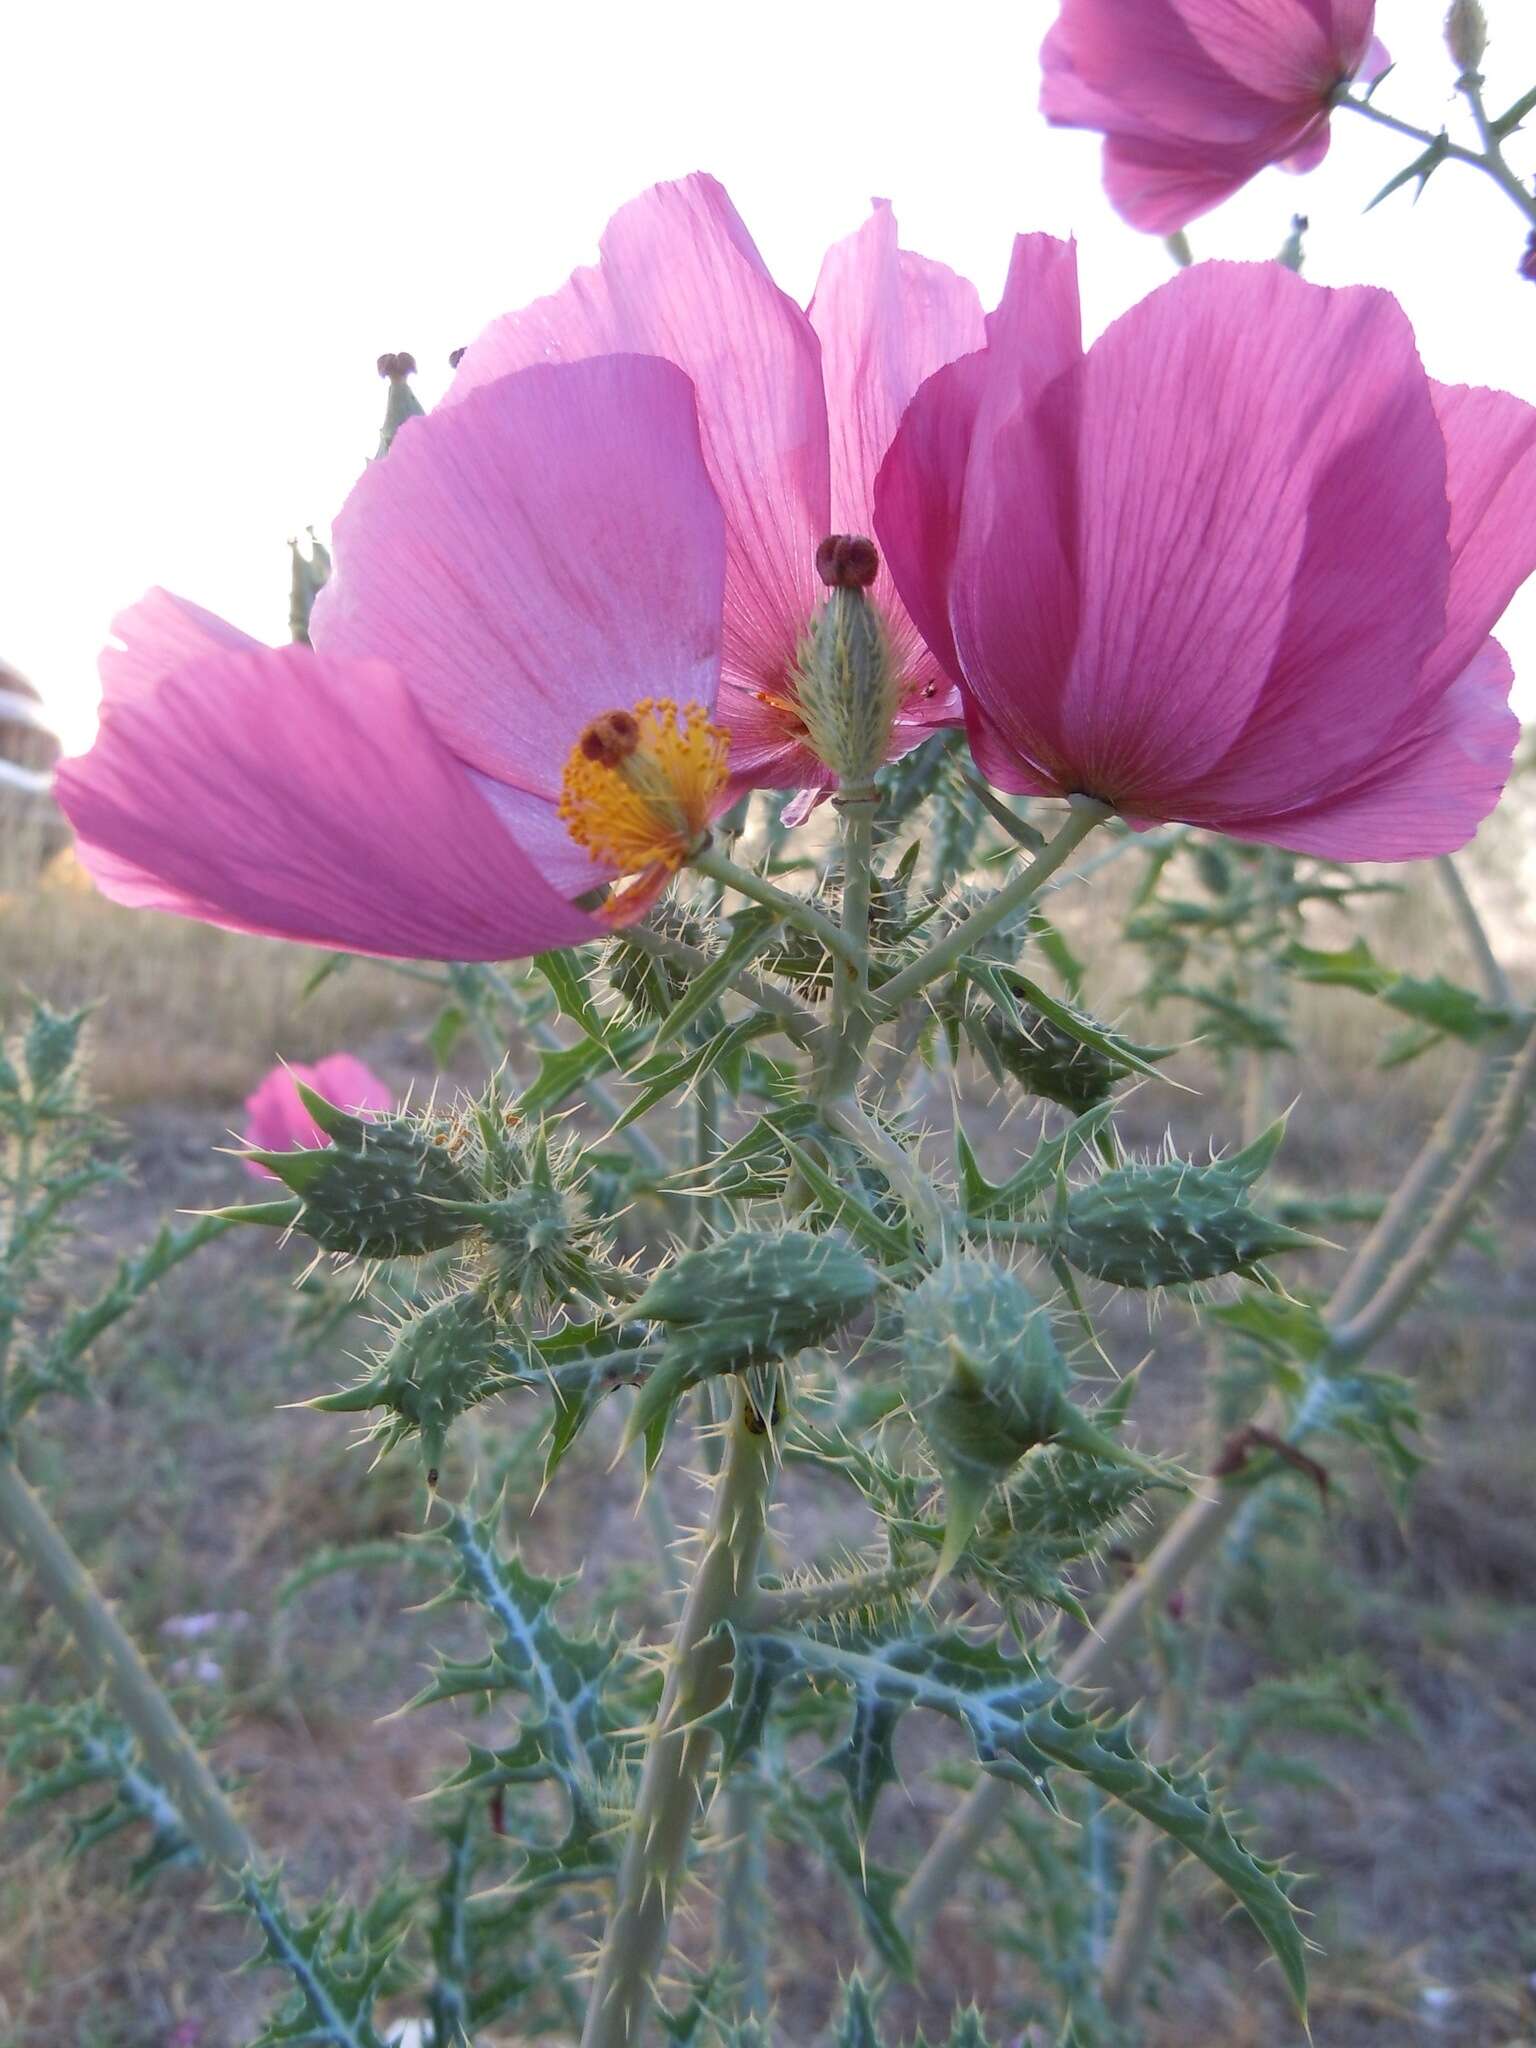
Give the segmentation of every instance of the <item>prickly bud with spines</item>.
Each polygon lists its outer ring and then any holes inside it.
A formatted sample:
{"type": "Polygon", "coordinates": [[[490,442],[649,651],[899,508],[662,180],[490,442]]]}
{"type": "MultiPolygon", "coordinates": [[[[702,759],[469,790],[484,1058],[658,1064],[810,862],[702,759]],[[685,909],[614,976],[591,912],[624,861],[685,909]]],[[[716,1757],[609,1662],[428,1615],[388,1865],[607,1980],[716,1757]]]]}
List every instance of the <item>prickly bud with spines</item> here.
{"type": "Polygon", "coordinates": [[[1140,1289],[1196,1283],[1229,1274],[1252,1276],[1265,1260],[1285,1251],[1315,1247],[1320,1241],[1263,1215],[1248,1201],[1248,1189],[1273,1157],[1285,1129],[1282,1119],[1240,1154],[1202,1166],[1175,1159],[1122,1166],[1083,1186],[1065,1190],[1059,1209],[1055,1247],[1076,1269],[1118,1286],[1140,1289]]]}
{"type": "Polygon", "coordinates": [[[1107,1098],[1130,1070],[1076,1037],[1025,1001],[1018,999],[1018,1023],[995,1010],[990,1013],[986,1035],[1007,1072],[1033,1094],[1066,1107],[1075,1114],[1082,1114],[1107,1098]]]}
{"type": "Polygon", "coordinates": [[[785,1359],[824,1340],[866,1308],[878,1286],[878,1274],[859,1254],[837,1239],[793,1230],[776,1235],[744,1229],[684,1255],[655,1278],[630,1311],[633,1316],[667,1324],[669,1341],[710,1362],[704,1370],[719,1372],[785,1359]]]}
{"type": "Polygon", "coordinates": [[[525,1134],[498,1114],[493,1095],[474,1107],[477,1141],[465,1147],[465,1165],[483,1190],[481,1199],[449,1204],[452,1213],[474,1227],[466,1265],[480,1277],[493,1304],[500,1310],[537,1310],[578,1297],[606,1300],[595,1266],[602,1233],[586,1211],[582,1173],[572,1147],[551,1145],[542,1125],[525,1134]]]}
{"type": "Polygon", "coordinates": [[[865,598],[865,589],[878,573],[880,556],[871,542],[860,537],[832,536],[818,550],[816,568],[829,587],[827,599],[813,620],[798,653],[794,694],[810,748],[847,786],[868,784],[885,759],[902,695],[901,678],[880,611],[865,598]]]}
{"type": "Polygon", "coordinates": [[[355,1385],[304,1404],[321,1412],[348,1413],[382,1410],[368,1434],[379,1442],[380,1456],[414,1435],[420,1439],[429,1484],[435,1485],[451,1423],[471,1408],[502,1391],[510,1380],[493,1359],[498,1330],[495,1314],[480,1290],[454,1294],[409,1315],[395,1328],[373,1371],[355,1385]]]}
{"type": "Polygon", "coordinates": [[[1487,47],[1487,22],[1480,0],[1452,0],[1445,22],[1445,36],[1448,50],[1462,75],[1477,74],[1487,47]]]}
{"type": "Polygon", "coordinates": [[[431,1119],[408,1114],[360,1116],[336,1108],[301,1080],[296,1082],[299,1098],[329,1142],[325,1147],[282,1153],[256,1148],[245,1155],[265,1166],[303,1201],[295,1226],[326,1250],[369,1258],[417,1256],[449,1246],[464,1237],[473,1225],[447,1205],[471,1199],[477,1191],[454,1155],[448,1130],[431,1119]]]}
{"type": "Polygon", "coordinates": [[[1045,1443],[1060,1444],[1111,1464],[1153,1470],[1101,1429],[1068,1397],[1073,1375],[1057,1344],[1049,1314],[1014,1272],[989,1260],[962,1255],[936,1268],[905,1300],[903,1388],[907,1404],[943,1478],[946,1509],[945,1535],[933,1582],[943,1579],[960,1558],[995,1487],[1029,1451],[1045,1443]]]}

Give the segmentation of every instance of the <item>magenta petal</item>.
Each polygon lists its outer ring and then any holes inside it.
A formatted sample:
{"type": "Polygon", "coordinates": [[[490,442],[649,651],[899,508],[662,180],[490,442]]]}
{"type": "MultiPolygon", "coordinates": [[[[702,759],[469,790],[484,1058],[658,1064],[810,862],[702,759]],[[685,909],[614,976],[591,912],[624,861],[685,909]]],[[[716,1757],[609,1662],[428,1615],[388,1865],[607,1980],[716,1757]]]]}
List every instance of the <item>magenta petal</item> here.
{"type": "Polygon", "coordinates": [[[774,283],[721,185],[698,174],[653,188],[616,214],[603,237],[600,266],[577,272],[561,292],[493,323],[465,355],[448,401],[454,405],[476,387],[531,363],[620,351],[658,355],[680,365],[695,382],[706,461],[726,511],[728,567],[724,674],[751,689],[778,682],[822,590],[812,569],[815,545],[831,530],[827,424],[818,342],[806,316],[774,283]]]}
{"type": "Polygon", "coordinates": [[[1261,96],[1287,104],[1327,92],[1335,66],[1329,37],[1308,0],[1173,0],[1174,9],[1197,44],[1229,78],[1261,96]]]}
{"type": "Polygon", "coordinates": [[[1509,775],[1520,724],[1507,704],[1514,673],[1504,648],[1490,638],[1444,695],[1426,708],[1353,788],[1318,804],[1269,819],[1237,819],[1222,827],[1233,835],[1344,861],[1407,860],[1453,852],[1470,841],[1482,820],[1495,808],[1509,775]]]}
{"type": "Polygon", "coordinates": [[[159,682],[170,669],[199,656],[231,649],[256,650],[263,644],[212,613],[158,586],[113,620],[111,629],[117,643],[102,650],[98,664],[103,690],[103,712],[139,696],[159,682]]]}
{"type": "Polygon", "coordinates": [[[596,936],[598,925],[554,891],[499,824],[458,763],[438,741],[400,677],[383,662],[344,661],[291,647],[203,656],[167,675],[152,691],[108,711],[91,752],[61,765],[56,787],[87,867],[107,894],[130,905],[170,910],[228,927],[354,951],[411,958],[484,959],[524,955],[596,936]]]}
{"type": "MultiPolygon", "coordinates": [[[[1278,78],[1260,88],[1245,82],[1201,40],[1184,17],[1184,0],[1064,0],[1060,16],[1042,48],[1043,86],[1041,106],[1048,119],[1063,124],[1183,138],[1208,144],[1244,144],[1290,107],[1295,86],[1278,78]]],[[[1315,21],[1307,32],[1310,40],[1318,37],[1315,21]]],[[[1233,39],[1240,50],[1244,45],[1240,33],[1233,39]]],[[[1288,10],[1292,0],[1275,0],[1288,10]]]]}
{"type": "MultiPolygon", "coordinates": [[[[1041,234],[1017,238],[1003,301],[990,323],[990,348],[947,365],[922,386],[904,418],[876,482],[876,533],[905,604],[923,637],[951,677],[961,673],[950,620],[951,589],[967,474],[983,418],[988,442],[1009,418],[1028,418],[1054,380],[1082,360],[1075,247],[1041,234]]],[[[1029,526],[1053,586],[1062,575],[1058,533],[1044,521],[1029,526]]],[[[981,510],[971,516],[982,524],[995,515],[988,464],[982,461],[975,481],[981,510]]],[[[1028,542],[1021,542],[1016,568],[1019,582],[1030,583],[1028,542]]]]}
{"type": "Polygon", "coordinates": [[[311,1086],[329,1102],[350,1113],[388,1112],[394,1108],[394,1091],[362,1061],[350,1053],[340,1052],[324,1057],[313,1065],[311,1086]]]}
{"type": "Polygon", "coordinates": [[[1509,394],[1480,388],[1431,384],[1445,443],[1450,507],[1450,589],[1444,641],[1431,658],[1427,674],[1438,682],[1457,676],[1473,658],[1521,584],[1536,570],[1536,408],[1509,394]]]}
{"type": "Polygon", "coordinates": [[[370,465],[336,520],[334,573],[316,606],[311,628],[317,649],[349,659],[381,656],[403,673],[437,733],[461,758],[496,780],[553,800],[571,747],[592,717],[650,696],[713,705],[717,686],[724,563],[723,517],[700,452],[693,388],[680,369],[648,357],[613,356],[528,370],[487,385],[454,407],[405,423],[386,460],[370,465]]]}
{"type": "MultiPolygon", "coordinates": [[[[246,1145],[273,1152],[316,1147],[329,1142],[316,1124],[297,1091],[300,1081],[337,1106],[354,1114],[393,1109],[393,1092],[360,1060],[349,1053],[332,1054],[311,1065],[296,1062],[274,1066],[245,1101],[246,1118],[242,1136],[246,1145]]],[[[246,1159],[246,1170],[257,1178],[276,1179],[271,1170],[257,1160],[246,1159]]]]}

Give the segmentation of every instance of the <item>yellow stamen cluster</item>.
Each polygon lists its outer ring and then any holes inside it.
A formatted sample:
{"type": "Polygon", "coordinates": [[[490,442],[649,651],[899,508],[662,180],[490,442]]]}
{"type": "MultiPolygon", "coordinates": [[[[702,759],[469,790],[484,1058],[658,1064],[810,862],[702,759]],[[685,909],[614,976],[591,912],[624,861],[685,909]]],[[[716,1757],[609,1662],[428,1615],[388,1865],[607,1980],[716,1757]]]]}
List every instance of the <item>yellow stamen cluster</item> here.
{"type": "Polygon", "coordinates": [[[726,779],[728,737],[697,703],[680,708],[669,699],[646,700],[593,721],[583,732],[566,763],[558,812],[573,840],[598,860],[625,875],[656,867],[673,871],[694,851],[707,832],[714,803],[726,779]]]}

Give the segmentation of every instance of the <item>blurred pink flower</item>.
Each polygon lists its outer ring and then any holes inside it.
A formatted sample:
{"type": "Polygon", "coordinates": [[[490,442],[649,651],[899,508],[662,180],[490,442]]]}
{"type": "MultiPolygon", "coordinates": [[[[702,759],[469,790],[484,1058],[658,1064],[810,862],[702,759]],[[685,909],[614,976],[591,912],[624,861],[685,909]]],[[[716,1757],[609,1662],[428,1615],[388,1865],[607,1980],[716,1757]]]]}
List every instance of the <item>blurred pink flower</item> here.
{"type": "Polygon", "coordinates": [[[91,752],[61,765],[56,786],[88,869],[109,897],[229,926],[369,954],[469,960],[527,955],[593,937],[606,927],[573,900],[621,875],[640,874],[626,911],[652,896],[705,830],[722,797],[726,740],[710,722],[718,685],[725,560],[724,519],[701,453],[693,387],[671,363],[619,355],[500,378],[450,410],[403,424],[386,459],[369,465],[336,521],[334,574],[311,624],[316,646],[266,647],[189,602],[157,590],[114,622],[120,644],[103,655],[104,716],[91,752]]]}
{"type": "MultiPolygon", "coordinates": [[[[492,380],[530,364],[628,350],[667,358],[686,370],[696,386],[705,459],[726,511],[727,567],[720,719],[731,734],[732,788],[825,786],[832,778],[805,746],[792,680],[797,649],[825,592],[813,568],[817,545],[831,533],[869,534],[874,477],[908,401],[927,374],[984,342],[984,321],[976,288],[943,266],[898,248],[895,216],[882,200],[860,230],[829,250],[807,311],[778,289],[721,185],[697,174],[647,191],[616,214],[603,235],[599,265],[578,271],[558,293],[495,321],[464,354],[446,402],[451,409],[492,380]]],[[[885,616],[906,689],[892,752],[898,754],[959,715],[955,698],[882,571],[869,593],[885,616]]]]}
{"type": "Polygon", "coordinates": [[[1463,845],[1500,796],[1516,736],[1509,659],[1488,633],[1536,561],[1536,409],[1505,393],[1432,383],[1396,300],[1372,288],[1320,289],[1278,264],[1200,263],[1151,295],[1082,352],[1074,249],[1044,236],[1021,237],[987,349],[939,371],[911,406],[877,484],[877,533],[914,620],[964,689],[971,745],[984,772],[1006,791],[1095,795],[1135,823],[1170,819],[1342,860],[1419,858],[1463,845]]]}
{"type": "MultiPolygon", "coordinates": [[[[298,1094],[300,1081],[336,1107],[355,1113],[393,1110],[394,1093],[367,1065],[349,1053],[335,1053],[312,1064],[281,1064],[272,1068],[245,1101],[246,1118],[242,1138],[246,1145],[272,1151],[320,1147],[330,1142],[315,1123],[298,1094]]],[[[268,1167],[246,1158],[245,1169],[258,1178],[275,1178],[268,1167]]]]}
{"type": "Polygon", "coordinates": [[[1066,0],[1042,47],[1042,110],[1053,123],[1104,133],[1104,184],[1113,205],[1131,225],[1166,236],[1217,205],[1271,163],[1299,172],[1316,168],[1329,148],[1329,109],[1336,89],[1357,74],[1378,78],[1390,59],[1373,33],[1374,0],[1066,0]]]}

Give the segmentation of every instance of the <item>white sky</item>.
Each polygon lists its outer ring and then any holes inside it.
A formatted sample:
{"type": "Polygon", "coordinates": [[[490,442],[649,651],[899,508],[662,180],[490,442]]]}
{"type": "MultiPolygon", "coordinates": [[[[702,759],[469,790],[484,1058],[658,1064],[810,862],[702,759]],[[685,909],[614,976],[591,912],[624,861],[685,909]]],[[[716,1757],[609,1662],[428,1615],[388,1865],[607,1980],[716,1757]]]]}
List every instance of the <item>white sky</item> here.
{"type": "MultiPolygon", "coordinates": [[[[373,359],[405,347],[422,363],[417,392],[429,405],[447,382],[447,351],[590,260],[607,214],[651,181],[704,167],[723,179],[782,285],[804,299],[826,243],[857,226],[873,193],[893,199],[907,244],[970,274],[993,303],[1015,229],[1078,234],[1091,332],[1169,274],[1162,246],[1120,225],[1100,193],[1096,139],[1047,130],[1036,112],[1037,52],[1054,0],[875,0],[862,6],[793,0],[585,0],[581,6],[462,0],[448,8],[357,0],[50,2],[9,12],[0,152],[4,491],[0,491],[0,653],[33,676],[73,746],[88,740],[96,701],[95,658],[114,612],[159,581],[275,642],[286,637],[287,535],[328,520],[374,445],[383,397],[373,359]]],[[[1401,194],[1364,220],[1360,209],[1414,146],[1341,114],[1329,163],[1305,181],[1270,171],[1192,234],[1200,254],[1272,255],[1298,208],[1311,216],[1308,275],[1322,282],[1376,281],[1404,301],[1433,374],[1536,394],[1536,287],[1514,275],[1525,232],[1510,202],[1471,169],[1444,167],[1416,209],[1401,194]]],[[[1423,126],[1462,119],[1438,28],[1444,0],[1378,0],[1378,28],[1400,63],[1380,103],[1423,126]]],[[[1536,3],[1486,0],[1494,38],[1485,65],[1496,110],[1536,82],[1536,3]]],[[[1536,583],[1505,622],[1527,710],[1536,702],[1536,583]]],[[[1536,169],[1536,126],[1509,150],[1519,170],[1536,169]]]]}

